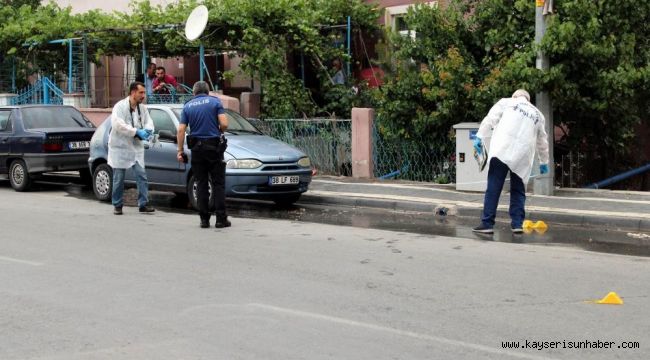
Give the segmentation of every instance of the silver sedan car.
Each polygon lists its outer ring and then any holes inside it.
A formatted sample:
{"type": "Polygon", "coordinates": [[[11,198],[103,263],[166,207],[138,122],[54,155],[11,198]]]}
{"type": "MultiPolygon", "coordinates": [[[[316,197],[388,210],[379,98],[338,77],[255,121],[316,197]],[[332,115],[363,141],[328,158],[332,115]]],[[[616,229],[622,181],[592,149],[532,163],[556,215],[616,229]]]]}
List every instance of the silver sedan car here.
{"type": "MultiPolygon", "coordinates": [[[[303,152],[283,142],[265,135],[238,113],[228,110],[226,114],[229,120],[229,126],[226,136],[228,140],[228,147],[224,156],[226,164],[226,181],[225,188],[226,196],[270,200],[282,205],[294,204],[308,188],[312,178],[312,168],[310,160],[303,152]]],[[[181,104],[159,104],[146,106],[155,124],[155,132],[152,140],[145,145],[145,160],[150,189],[175,192],[180,196],[187,196],[192,206],[196,208],[196,182],[190,164],[179,163],[176,158],[176,136],[182,109],[181,104]]],[[[109,116],[96,130],[90,145],[90,155],[88,163],[92,177],[93,190],[98,200],[110,201],[112,189],[112,170],[107,163],[108,141],[111,124],[109,116]]],[[[135,186],[135,179],[131,171],[127,171],[125,182],[127,186],[135,186]]],[[[185,146],[186,154],[191,153],[185,146]]]]}

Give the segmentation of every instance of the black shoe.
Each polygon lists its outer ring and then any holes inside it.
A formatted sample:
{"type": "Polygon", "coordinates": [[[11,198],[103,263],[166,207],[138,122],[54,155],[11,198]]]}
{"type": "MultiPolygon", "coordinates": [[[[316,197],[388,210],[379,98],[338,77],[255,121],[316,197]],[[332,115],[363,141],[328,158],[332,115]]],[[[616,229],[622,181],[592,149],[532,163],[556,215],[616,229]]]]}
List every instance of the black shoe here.
{"type": "Polygon", "coordinates": [[[522,227],[520,225],[519,227],[515,227],[511,228],[513,234],[522,234],[524,232],[522,227]]]}
{"type": "Polygon", "coordinates": [[[229,227],[231,226],[231,222],[226,218],[228,217],[218,217],[216,221],[215,226],[217,228],[222,228],[229,227]]]}
{"type": "Polygon", "coordinates": [[[200,223],[200,227],[203,228],[209,228],[210,226],[210,224],[209,219],[201,219],[200,223]]]}
{"type": "Polygon", "coordinates": [[[121,206],[119,207],[114,207],[114,209],[113,214],[116,215],[123,215],[123,211],[121,206]]]}
{"type": "Polygon", "coordinates": [[[144,206],[139,207],[139,212],[142,213],[151,213],[155,212],[155,209],[152,207],[146,205],[144,206]]]}
{"type": "Polygon", "coordinates": [[[493,228],[488,227],[484,225],[480,225],[480,226],[473,228],[472,231],[477,233],[486,234],[492,234],[494,233],[493,228]]]}

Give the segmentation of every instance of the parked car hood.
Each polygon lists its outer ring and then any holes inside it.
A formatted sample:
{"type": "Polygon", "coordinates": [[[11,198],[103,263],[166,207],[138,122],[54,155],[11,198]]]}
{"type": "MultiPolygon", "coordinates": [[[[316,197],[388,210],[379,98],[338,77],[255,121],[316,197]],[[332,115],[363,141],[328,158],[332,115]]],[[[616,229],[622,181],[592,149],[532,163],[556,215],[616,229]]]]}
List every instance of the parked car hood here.
{"type": "Polygon", "coordinates": [[[227,152],[237,159],[257,159],[263,162],[287,162],[296,161],[302,157],[306,156],[303,152],[283,142],[265,135],[227,135],[228,145],[227,152]]]}

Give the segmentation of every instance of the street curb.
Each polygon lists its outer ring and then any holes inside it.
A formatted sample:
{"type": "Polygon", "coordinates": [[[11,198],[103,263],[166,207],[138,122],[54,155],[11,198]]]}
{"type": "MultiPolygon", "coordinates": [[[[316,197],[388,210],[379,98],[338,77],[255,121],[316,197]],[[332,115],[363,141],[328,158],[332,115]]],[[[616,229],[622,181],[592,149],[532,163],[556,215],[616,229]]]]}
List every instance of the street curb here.
{"type": "MultiPolygon", "coordinates": [[[[356,207],[376,208],[397,211],[430,213],[436,216],[454,216],[468,218],[480,219],[482,208],[459,206],[452,202],[437,204],[395,200],[347,197],[315,195],[306,194],[302,195],[299,203],[329,205],[338,205],[356,207]]],[[[540,220],[549,223],[576,226],[606,228],[606,229],[650,232],[650,220],[637,218],[588,215],[555,212],[529,211],[526,217],[535,221],[540,220]]],[[[497,217],[509,218],[508,212],[504,210],[498,210],[497,217]]]]}

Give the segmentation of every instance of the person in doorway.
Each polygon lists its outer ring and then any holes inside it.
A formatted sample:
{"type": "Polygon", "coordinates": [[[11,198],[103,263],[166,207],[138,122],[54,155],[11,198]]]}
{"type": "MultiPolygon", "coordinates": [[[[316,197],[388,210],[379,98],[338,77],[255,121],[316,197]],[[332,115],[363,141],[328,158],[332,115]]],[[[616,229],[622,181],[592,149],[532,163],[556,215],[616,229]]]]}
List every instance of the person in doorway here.
{"type": "Polygon", "coordinates": [[[332,63],[335,73],[333,77],[332,78],[333,85],[344,85],[345,83],[345,75],[343,71],[341,62],[339,59],[335,59],[332,63]]]}
{"type": "Polygon", "coordinates": [[[151,213],[156,210],[148,205],[148,182],[145,169],[143,141],[149,138],[154,130],[154,125],[147,110],[142,104],[145,98],[145,85],[140,82],[133,82],[129,88],[129,96],[116,104],[113,108],[111,118],[111,130],[108,143],[108,164],[113,169],[112,203],[114,207],[114,215],[123,215],[123,203],[124,181],[126,170],[131,169],[135,174],[138,192],[138,205],[140,213],[151,213]]]}
{"type": "Polygon", "coordinates": [[[153,89],[153,93],[158,94],[171,94],[171,88],[179,90],[179,86],[177,81],[175,77],[171,75],[166,74],[165,68],[161,66],[156,68],[155,73],[156,78],[154,80],[152,84],[153,89]]]}
{"type": "Polygon", "coordinates": [[[186,158],[183,149],[186,131],[188,124],[192,132],[188,137],[188,147],[191,151],[191,167],[197,179],[197,200],[200,218],[200,228],[210,228],[211,209],[209,207],[209,190],[208,181],[211,181],[212,189],[216,210],[216,228],[222,228],[232,226],[227,217],[225,203],[225,171],[224,154],[227,144],[224,134],[228,126],[228,121],[222,103],[218,98],[209,96],[209,85],[203,81],[197,81],[193,87],[193,98],[184,105],[177,135],[178,152],[177,157],[178,162],[185,162],[186,158]]]}
{"type": "Polygon", "coordinates": [[[136,81],[144,83],[146,91],[146,95],[151,95],[153,92],[153,82],[156,77],[155,72],[157,67],[155,63],[150,63],[146,70],[146,74],[141,74],[136,77],[136,81]]]}
{"type": "Polygon", "coordinates": [[[525,188],[530,176],[536,150],[539,159],[541,175],[548,173],[549,149],[547,134],[545,130],[545,119],[543,115],[535,106],[530,103],[530,95],[526,90],[520,89],[513,93],[512,97],[499,100],[491,109],[480,125],[474,143],[475,150],[480,154],[484,151],[483,140],[492,135],[488,160],[489,165],[487,189],[485,194],[483,211],[480,225],[472,230],[478,233],[492,234],[499,200],[506,176],[510,173],[510,203],[509,212],[511,219],[511,229],[513,233],[523,233],[522,227],[525,216],[525,188]]]}

